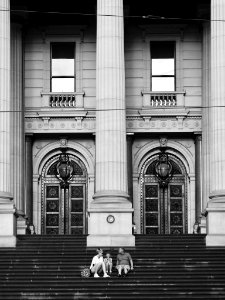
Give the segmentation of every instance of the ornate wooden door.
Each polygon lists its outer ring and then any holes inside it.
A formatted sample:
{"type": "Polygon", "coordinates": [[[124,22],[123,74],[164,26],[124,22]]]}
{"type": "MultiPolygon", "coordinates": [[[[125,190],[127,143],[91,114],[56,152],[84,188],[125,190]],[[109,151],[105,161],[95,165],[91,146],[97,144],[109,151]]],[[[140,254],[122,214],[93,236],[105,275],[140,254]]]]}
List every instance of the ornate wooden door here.
{"type": "Polygon", "coordinates": [[[74,157],[70,157],[73,167],[73,175],[70,181],[68,189],[62,189],[58,180],[55,175],[55,170],[58,161],[56,157],[51,164],[44,168],[42,182],[42,234],[48,234],[52,235],[63,234],[70,234],[74,235],[86,233],[86,192],[87,194],[86,173],[84,167],[80,161],[74,157]]]}
{"type": "Polygon", "coordinates": [[[143,232],[146,234],[183,234],[187,232],[187,216],[186,193],[186,184],[185,175],[183,174],[181,169],[176,162],[172,161],[173,168],[174,172],[173,176],[168,186],[161,188],[156,177],[154,174],[154,168],[156,161],[153,161],[147,168],[143,178],[143,204],[143,217],[142,215],[143,223],[143,232]]]}

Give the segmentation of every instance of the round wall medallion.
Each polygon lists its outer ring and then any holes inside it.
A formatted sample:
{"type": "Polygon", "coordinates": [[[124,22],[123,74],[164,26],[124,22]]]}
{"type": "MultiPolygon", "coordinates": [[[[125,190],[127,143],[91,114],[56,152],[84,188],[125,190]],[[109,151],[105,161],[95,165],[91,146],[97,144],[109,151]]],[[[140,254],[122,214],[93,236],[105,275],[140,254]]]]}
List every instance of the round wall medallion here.
{"type": "Polygon", "coordinates": [[[113,215],[109,215],[107,218],[107,222],[109,223],[113,223],[115,221],[115,217],[113,215]]]}

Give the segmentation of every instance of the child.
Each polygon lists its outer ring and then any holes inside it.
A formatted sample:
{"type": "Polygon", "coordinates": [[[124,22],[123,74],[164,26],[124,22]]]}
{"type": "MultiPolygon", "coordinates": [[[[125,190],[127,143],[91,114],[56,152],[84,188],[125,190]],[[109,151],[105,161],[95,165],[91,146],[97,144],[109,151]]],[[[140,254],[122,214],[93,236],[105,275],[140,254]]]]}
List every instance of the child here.
{"type": "Polygon", "coordinates": [[[113,266],[112,261],[112,259],[110,253],[106,253],[106,258],[105,256],[104,261],[105,265],[106,273],[110,273],[111,275],[112,271],[112,264],[113,266]]]}

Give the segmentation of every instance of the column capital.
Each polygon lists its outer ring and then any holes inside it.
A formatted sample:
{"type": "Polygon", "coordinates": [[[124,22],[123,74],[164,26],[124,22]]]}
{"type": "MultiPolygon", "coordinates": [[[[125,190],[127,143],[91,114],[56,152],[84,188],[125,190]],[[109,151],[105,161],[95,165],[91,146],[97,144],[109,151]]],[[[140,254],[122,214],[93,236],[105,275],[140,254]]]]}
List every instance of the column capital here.
{"type": "Polygon", "coordinates": [[[199,142],[202,141],[202,133],[194,133],[195,137],[195,142],[199,142]]]}
{"type": "Polygon", "coordinates": [[[126,133],[127,136],[129,136],[133,137],[134,135],[134,133],[126,133]]]}
{"type": "Polygon", "coordinates": [[[33,134],[26,134],[25,137],[25,141],[28,142],[32,142],[33,140],[33,134]]]}

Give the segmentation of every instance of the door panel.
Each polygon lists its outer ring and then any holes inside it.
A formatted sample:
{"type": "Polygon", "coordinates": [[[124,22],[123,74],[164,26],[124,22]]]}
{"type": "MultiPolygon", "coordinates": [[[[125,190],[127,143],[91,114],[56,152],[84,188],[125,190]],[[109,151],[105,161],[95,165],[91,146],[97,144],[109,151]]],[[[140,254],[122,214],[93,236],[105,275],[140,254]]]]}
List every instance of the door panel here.
{"type": "Polygon", "coordinates": [[[45,215],[45,219],[44,234],[81,234],[85,233],[85,184],[71,184],[68,189],[65,190],[60,188],[60,185],[51,185],[45,184],[45,199],[46,199],[44,207],[45,215]]]}
{"type": "Polygon", "coordinates": [[[45,234],[59,234],[60,230],[60,215],[61,215],[60,211],[61,205],[61,200],[60,193],[61,191],[59,183],[58,185],[46,185],[45,192],[46,203],[44,209],[45,207],[45,216],[44,220],[45,228],[45,234]]]}
{"type": "Polygon", "coordinates": [[[174,183],[170,183],[167,187],[162,188],[156,183],[147,183],[154,181],[153,177],[144,184],[144,201],[143,205],[144,211],[144,233],[149,234],[185,234],[185,224],[187,216],[185,206],[185,195],[184,191],[185,187],[184,179],[182,183],[179,177],[176,183],[176,176],[172,179],[174,183]]]}
{"type": "Polygon", "coordinates": [[[159,189],[158,185],[154,184],[146,184],[145,187],[145,233],[148,234],[156,234],[160,233],[160,226],[161,222],[160,213],[160,206],[159,189]]]}
{"type": "Polygon", "coordinates": [[[85,222],[84,218],[85,216],[84,211],[85,213],[85,203],[84,199],[85,193],[85,186],[83,185],[71,185],[70,188],[70,197],[69,218],[69,222],[70,226],[69,231],[70,234],[83,234],[84,232],[84,228],[85,222]]]}
{"type": "Polygon", "coordinates": [[[180,234],[185,233],[185,220],[184,216],[185,214],[184,209],[185,211],[184,198],[184,185],[182,184],[170,184],[169,187],[169,195],[168,199],[169,213],[169,233],[174,234],[180,234]]]}
{"type": "Polygon", "coordinates": [[[186,232],[187,228],[187,220],[186,187],[187,176],[184,167],[180,161],[172,155],[168,155],[172,169],[172,176],[167,186],[160,186],[156,173],[156,165],[160,156],[157,154],[149,160],[149,164],[147,165],[143,174],[142,175],[142,206],[141,213],[143,217],[142,221],[143,227],[143,233],[150,234],[182,234],[186,232]]]}

